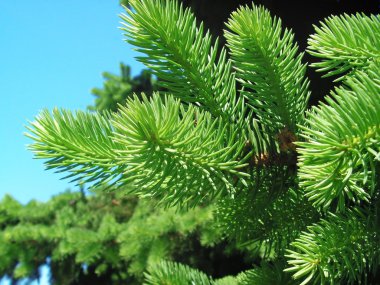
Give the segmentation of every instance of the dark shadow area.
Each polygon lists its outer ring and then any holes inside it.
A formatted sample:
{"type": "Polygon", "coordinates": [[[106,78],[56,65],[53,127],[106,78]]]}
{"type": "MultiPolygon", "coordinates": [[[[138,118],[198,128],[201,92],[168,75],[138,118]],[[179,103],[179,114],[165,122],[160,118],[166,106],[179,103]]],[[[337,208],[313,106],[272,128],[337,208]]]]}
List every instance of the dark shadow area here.
{"type": "MultiPolygon", "coordinates": [[[[359,1],[347,0],[316,0],[312,1],[296,0],[290,0],[286,1],[280,0],[255,0],[253,3],[264,6],[271,11],[272,15],[276,15],[282,19],[284,27],[292,29],[302,52],[307,46],[307,40],[309,36],[314,33],[313,25],[317,24],[325,18],[331,15],[339,15],[345,13],[349,14],[361,12],[367,15],[372,14],[378,14],[380,11],[380,0],[363,0],[359,1]]],[[[213,34],[217,36],[224,42],[222,32],[225,27],[224,24],[229,17],[230,13],[237,9],[241,5],[251,5],[252,1],[248,0],[227,1],[209,0],[182,0],[184,4],[191,7],[199,20],[203,21],[213,34]]],[[[311,82],[312,97],[309,104],[314,105],[326,95],[330,93],[330,90],[334,87],[333,78],[322,79],[320,74],[309,68],[307,74],[311,82]]],[[[305,53],[304,61],[311,63],[316,59],[305,53]]]]}

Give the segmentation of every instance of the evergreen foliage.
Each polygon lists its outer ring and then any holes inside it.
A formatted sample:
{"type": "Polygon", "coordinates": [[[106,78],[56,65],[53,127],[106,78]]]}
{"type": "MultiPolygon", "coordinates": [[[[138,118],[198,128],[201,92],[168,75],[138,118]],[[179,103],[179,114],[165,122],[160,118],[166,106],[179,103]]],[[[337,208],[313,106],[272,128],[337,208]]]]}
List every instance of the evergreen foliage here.
{"type": "Polygon", "coordinates": [[[161,79],[160,86],[167,88],[171,94],[188,103],[196,103],[216,117],[220,116],[227,122],[231,122],[241,110],[240,104],[236,103],[234,77],[231,71],[231,62],[227,60],[226,51],[223,47],[218,59],[218,41],[213,45],[211,36],[209,32],[204,33],[203,24],[197,26],[195,17],[189,9],[185,9],[176,1],[157,2],[147,1],[135,1],[130,3],[134,10],[126,8],[128,15],[121,16],[125,23],[123,30],[130,44],[135,45],[137,50],[147,55],[136,58],[148,67],[161,79]]]}
{"type": "Polygon", "coordinates": [[[102,280],[116,284],[141,284],[144,272],[150,264],[154,264],[163,259],[177,258],[192,261],[194,266],[198,266],[201,259],[196,256],[207,252],[207,246],[219,242],[218,232],[210,230],[212,218],[212,207],[198,208],[179,213],[175,208],[165,209],[156,208],[151,201],[143,200],[138,201],[135,197],[128,197],[124,195],[99,193],[95,195],[85,196],[78,192],[74,193],[67,192],[54,197],[46,203],[31,201],[26,205],[22,205],[9,196],[5,196],[0,203],[1,222],[0,241],[0,276],[6,275],[16,280],[24,278],[39,278],[38,268],[46,263],[51,268],[52,284],[102,284],[102,280]],[[96,273],[99,279],[90,281],[96,273]],[[199,240],[203,240],[202,246],[197,244],[199,240]]]}
{"type": "Polygon", "coordinates": [[[132,192],[145,193],[144,189],[149,189],[152,196],[162,196],[163,191],[167,204],[199,203],[206,195],[212,198],[225,189],[234,192],[233,181],[229,181],[227,174],[233,174],[237,176],[245,176],[237,170],[246,165],[238,159],[245,142],[241,139],[236,139],[238,130],[233,130],[221,120],[212,121],[210,113],[200,111],[192,104],[185,110],[171,95],[161,99],[157,93],[150,101],[144,95],[142,102],[136,97],[128,102],[127,107],[122,107],[119,113],[101,115],[81,112],[72,113],[64,110],[54,110],[52,114],[46,111],[41,113],[30,129],[33,135],[28,135],[37,142],[30,147],[39,158],[49,158],[45,165],[49,167],[71,172],[69,176],[84,182],[98,181],[95,186],[106,183],[127,184],[132,180],[135,187],[131,188],[132,192]],[[181,184],[187,191],[179,192],[174,189],[181,184]]]}
{"type": "Polygon", "coordinates": [[[380,87],[379,82],[380,64],[376,61],[368,68],[367,72],[357,71],[355,75],[347,79],[344,86],[336,89],[331,96],[326,98],[327,103],[314,108],[308,113],[307,121],[310,125],[304,128],[302,135],[306,141],[298,143],[300,147],[299,172],[300,184],[305,188],[306,194],[315,205],[329,208],[334,203],[339,210],[343,210],[349,202],[359,203],[368,202],[376,192],[376,165],[380,159],[380,146],[379,142],[380,134],[380,87]]]}
{"type": "Polygon", "coordinates": [[[188,284],[211,285],[212,283],[207,275],[197,270],[181,264],[170,262],[162,262],[153,267],[150,271],[146,276],[146,284],[152,285],[159,284],[171,284],[175,285],[188,284]]]}
{"type": "Polygon", "coordinates": [[[331,16],[321,23],[321,27],[315,26],[316,33],[310,36],[308,49],[309,53],[321,59],[321,61],[313,64],[320,72],[326,72],[325,76],[332,76],[341,75],[339,79],[343,79],[347,73],[349,74],[357,70],[361,70],[365,69],[374,61],[380,59],[380,41],[378,35],[380,31],[380,19],[378,15],[372,15],[369,17],[358,13],[354,15],[331,16]]]}
{"type": "Polygon", "coordinates": [[[259,267],[245,271],[235,276],[228,276],[218,279],[214,279],[200,271],[182,264],[164,261],[157,264],[148,269],[145,280],[147,285],[160,284],[183,285],[187,284],[214,285],[241,285],[262,284],[285,285],[292,285],[296,283],[290,276],[283,272],[284,264],[281,262],[271,265],[267,263],[264,263],[259,267]]]}
{"type": "Polygon", "coordinates": [[[234,191],[233,181],[227,176],[231,174],[242,176],[238,169],[246,166],[237,159],[244,142],[235,139],[237,130],[231,130],[220,120],[212,120],[209,113],[199,111],[194,105],[190,105],[186,110],[181,106],[180,101],[170,96],[161,99],[157,94],[149,101],[145,96],[142,101],[136,99],[128,102],[127,107],[122,107],[119,113],[113,120],[115,141],[126,147],[120,152],[119,157],[128,166],[122,179],[123,183],[133,182],[135,191],[154,197],[159,197],[168,204],[183,204],[189,200],[190,205],[200,204],[205,197],[211,199],[224,190],[234,191]],[[177,191],[178,187],[185,191],[177,191]],[[227,130],[230,136],[226,136],[227,130]]]}
{"type": "Polygon", "coordinates": [[[285,128],[295,133],[297,123],[301,123],[309,96],[308,87],[308,82],[305,76],[306,64],[302,63],[302,55],[297,52],[298,48],[294,41],[294,36],[289,29],[283,30],[280,19],[270,17],[270,12],[261,7],[251,7],[245,6],[232,13],[231,17],[227,24],[228,29],[225,34],[236,73],[236,77],[244,88],[241,93],[247,100],[255,114],[266,127],[275,134],[285,128]]]}
{"type": "Polygon", "coordinates": [[[125,104],[126,100],[135,94],[139,94],[144,91],[146,94],[151,95],[153,91],[158,90],[157,83],[152,77],[150,70],[142,70],[138,76],[131,78],[131,71],[130,67],[121,63],[120,68],[121,75],[119,76],[106,72],[102,73],[105,80],[103,88],[92,88],[92,94],[96,97],[94,106],[89,106],[89,110],[104,111],[117,111],[119,104],[125,104]]]}
{"type": "MultiPolygon", "coordinates": [[[[314,65],[329,76],[340,74],[341,84],[317,106],[306,111],[309,96],[308,81],[305,77],[306,66],[289,30],[282,30],[280,20],[271,17],[268,11],[261,7],[243,7],[234,12],[228,22],[226,34],[229,52],[223,48],[218,52],[218,45],[196,20],[192,13],[173,0],[132,0],[123,21],[127,40],[145,55],[138,58],[160,78],[159,85],[166,89],[165,94],[155,93],[149,100],[145,95],[131,97],[116,113],[73,113],[65,111],[42,112],[29,128],[34,143],[30,147],[38,158],[44,158],[48,167],[70,172],[69,176],[86,181],[97,181],[97,185],[122,187],[116,193],[135,193],[167,207],[177,205],[179,218],[194,214],[194,220],[204,211],[215,208],[209,227],[218,226],[212,236],[223,238],[243,252],[255,268],[234,276],[207,276],[197,265],[183,259],[181,264],[170,261],[164,253],[173,249],[170,242],[158,239],[148,243],[152,251],[160,253],[151,257],[138,254],[139,249],[144,247],[144,238],[133,243],[129,238],[147,226],[167,233],[164,221],[150,224],[147,219],[123,238],[126,249],[119,250],[130,263],[129,270],[133,274],[149,267],[144,279],[149,284],[317,284],[376,284],[375,276],[379,270],[380,240],[378,209],[379,205],[380,117],[380,47],[376,32],[380,30],[379,16],[349,15],[327,18],[310,38],[308,52],[323,59],[314,65]],[[241,82],[242,90],[237,91],[236,82],[241,82]]],[[[98,242],[90,251],[76,256],[77,261],[89,260],[89,265],[103,252],[98,242]]],[[[95,234],[86,233],[85,243],[94,243],[100,239],[95,234]]],[[[40,229],[35,236],[42,239],[47,231],[40,229]]],[[[103,226],[114,223],[110,216],[103,226]]],[[[166,211],[159,207],[154,211],[166,211]]],[[[84,244],[77,251],[85,249],[84,244]]]]}
{"type": "Polygon", "coordinates": [[[341,283],[350,284],[354,284],[365,283],[371,271],[376,270],[379,264],[380,253],[378,236],[378,228],[374,228],[365,218],[364,213],[349,211],[344,214],[336,215],[332,214],[326,219],[322,219],[319,223],[308,227],[308,232],[304,232],[290,245],[298,251],[289,250],[288,263],[293,266],[285,270],[294,273],[295,278],[305,277],[304,284],[311,280],[318,284],[334,284],[340,279],[341,283]]]}

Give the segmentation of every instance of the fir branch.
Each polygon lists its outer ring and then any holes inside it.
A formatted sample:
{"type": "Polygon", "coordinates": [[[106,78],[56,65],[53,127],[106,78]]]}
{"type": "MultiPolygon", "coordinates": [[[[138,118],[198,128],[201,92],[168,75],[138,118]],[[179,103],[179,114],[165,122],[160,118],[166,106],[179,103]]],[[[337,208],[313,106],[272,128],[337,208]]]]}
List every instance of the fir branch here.
{"type": "Polygon", "coordinates": [[[257,7],[253,5],[252,8],[247,7],[241,7],[233,13],[227,24],[228,29],[225,33],[236,73],[236,78],[244,87],[241,92],[247,100],[252,109],[263,124],[275,134],[286,128],[295,133],[297,123],[301,123],[303,118],[309,96],[308,86],[310,82],[305,78],[306,64],[301,63],[303,54],[297,54],[299,48],[293,41],[294,37],[290,30],[282,30],[281,20],[271,17],[269,12],[261,7],[257,7]]]}
{"type": "Polygon", "coordinates": [[[223,48],[217,61],[218,44],[212,45],[212,39],[209,33],[204,34],[203,24],[197,27],[196,19],[189,9],[184,9],[177,1],[161,0],[135,0],[131,2],[132,9],[127,9],[128,16],[123,14],[122,18],[125,22],[123,29],[126,34],[128,42],[136,46],[136,50],[146,54],[146,56],[137,57],[161,79],[158,83],[163,87],[168,89],[171,93],[185,102],[198,103],[216,117],[222,116],[226,122],[234,122],[241,115],[242,104],[236,102],[235,81],[231,69],[231,64],[226,57],[226,52],[223,48]]]}
{"type": "Polygon", "coordinates": [[[31,132],[25,134],[35,142],[29,146],[29,149],[34,152],[36,158],[43,159],[48,159],[45,163],[47,169],[55,168],[60,172],[71,172],[66,178],[75,177],[74,181],[80,180],[86,182],[97,181],[96,185],[101,183],[105,183],[116,177],[120,171],[120,167],[117,163],[115,150],[124,147],[113,141],[112,137],[113,129],[110,123],[110,116],[107,112],[103,115],[86,113],[78,111],[74,114],[70,111],[54,109],[51,114],[46,110],[41,112],[34,122],[31,122],[27,129],[31,132]]]}
{"type": "Polygon", "coordinates": [[[338,209],[343,210],[349,201],[357,202],[368,201],[374,192],[376,175],[375,164],[379,162],[380,158],[380,63],[373,63],[368,74],[359,71],[355,77],[347,79],[346,86],[336,89],[332,95],[326,99],[327,104],[321,104],[308,113],[307,121],[309,126],[302,126],[305,142],[299,142],[299,171],[300,185],[305,188],[306,194],[313,203],[326,209],[335,201],[338,209]]]}
{"type": "Polygon", "coordinates": [[[380,59],[380,40],[378,36],[380,33],[380,19],[379,15],[374,15],[368,16],[358,13],[354,15],[331,16],[319,24],[322,27],[314,26],[315,34],[311,35],[308,41],[308,52],[312,55],[322,60],[313,64],[310,66],[316,67],[318,72],[325,72],[324,77],[342,75],[336,80],[341,80],[345,78],[346,74],[356,70],[366,70],[372,62],[380,59]]]}
{"type": "Polygon", "coordinates": [[[163,101],[156,93],[150,101],[143,95],[142,103],[137,97],[128,101],[127,107],[120,107],[120,113],[106,116],[77,112],[74,116],[71,112],[55,110],[51,115],[45,110],[29,129],[33,135],[29,135],[36,142],[30,146],[38,158],[50,159],[46,162],[48,167],[71,172],[68,177],[76,176],[76,180],[80,179],[85,182],[94,181],[101,183],[109,183],[123,185],[130,183],[134,184],[133,192],[160,198],[167,205],[181,203],[192,205],[214,198],[221,193],[234,192],[233,178],[250,176],[238,170],[244,167],[242,152],[245,143],[238,135],[238,130],[224,124],[221,118],[213,119],[209,113],[199,111],[195,106],[189,105],[186,111],[179,101],[168,95],[163,101]]]}
{"type": "Polygon", "coordinates": [[[264,262],[259,266],[241,273],[237,276],[238,284],[241,285],[250,285],[254,284],[261,285],[294,285],[298,283],[291,279],[291,276],[283,271],[285,266],[283,261],[277,261],[272,264],[266,263],[264,262]]]}
{"type": "Polygon", "coordinates": [[[115,129],[115,141],[125,146],[125,150],[118,151],[119,159],[129,166],[124,173],[123,183],[134,183],[136,193],[152,196],[161,199],[163,203],[170,205],[186,203],[190,206],[213,198],[226,190],[232,192],[234,191],[232,176],[243,177],[248,175],[238,170],[246,165],[241,160],[241,153],[245,142],[237,137],[237,130],[232,130],[219,119],[212,119],[209,113],[200,111],[192,104],[185,110],[179,101],[168,95],[162,100],[156,93],[150,102],[145,97],[142,103],[136,99],[128,101],[128,107],[120,107],[120,114],[115,114],[113,121],[115,129]]]}
{"type": "Polygon", "coordinates": [[[197,270],[182,264],[168,261],[163,261],[156,265],[151,267],[148,271],[145,276],[145,280],[147,285],[164,285],[168,284],[175,285],[193,284],[202,285],[213,285],[212,280],[205,274],[197,270]]]}
{"type": "Polygon", "coordinates": [[[287,245],[312,223],[317,221],[319,218],[317,211],[305,197],[302,189],[291,188],[295,183],[295,176],[285,167],[265,167],[252,175],[252,182],[248,188],[242,189],[232,198],[227,197],[219,201],[216,214],[219,224],[226,236],[231,240],[236,240],[238,244],[248,247],[250,251],[259,253],[262,258],[272,258],[275,256],[282,256],[287,245]]]}
{"type": "Polygon", "coordinates": [[[322,221],[309,227],[307,232],[303,232],[301,236],[294,241],[291,245],[292,250],[288,250],[289,255],[287,255],[289,266],[285,271],[294,273],[292,278],[299,279],[303,279],[302,285],[310,283],[317,284],[360,284],[363,279],[366,279],[365,273],[371,270],[376,270],[379,265],[380,248],[379,246],[380,242],[378,229],[369,227],[365,214],[359,211],[349,211],[344,214],[338,215],[331,214],[328,219],[322,221]]]}

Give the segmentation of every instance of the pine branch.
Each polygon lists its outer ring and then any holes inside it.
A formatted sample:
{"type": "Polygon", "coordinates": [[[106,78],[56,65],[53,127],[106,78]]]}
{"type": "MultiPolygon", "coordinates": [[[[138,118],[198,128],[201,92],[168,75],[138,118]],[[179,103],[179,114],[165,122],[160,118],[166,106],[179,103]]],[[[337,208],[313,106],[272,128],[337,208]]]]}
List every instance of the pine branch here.
{"type": "Polygon", "coordinates": [[[297,54],[298,46],[293,41],[294,37],[290,30],[282,30],[281,20],[271,17],[269,12],[261,7],[257,7],[253,5],[252,8],[242,7],[233,13],[227,24],[228,29],[225,33],[236,73],[236,78],[244,87],[241,92],[247,100],[252,109],[263,124],[272,131],[272,134],[277,134],[284,129],[289,129],[292,133],[296,132],[296,124],[302,122],[309,95],[308,87],[309,83],[305,77],[306,65],[301,63],[303,54],[297,54]]]}
{"type": "Polygon", "coordinates": [[[323,103],[308,113],[307,122],[309,126],[304,126],[302,136],[307,141],[299,143],[299,171],[300,185],[305,188],[306,194],[313,203],[326,209],[335,201],[339,210],[343,210],[350,201],[357,203],[361,201],[368,201],[374,192],[376,176],[375,165],[379,163],[380,157],[380,63],[373,63],[367,74],[359,71],[355,77],[348,78],[344,87],[338,88],[326,99],[327,104],[323,103]]]}
{"type": "Polygon", "coordinates": [[[316,67],[318,71],[327,73],[323,77],[342,75],[336,80],[342,80],[346,76],[345,74],[358,70],[366,70],[372,62],[380,59],[380,40],[378,36],[380,33],[380,19],[379,15],[366,16],[358,13],[355,15],[332,16],[320,23],[321,27],[314,26],[316,33],[310,36],[308,43],[308,53],[321,59],[321,61],[310,65],[316,67]]]}
{"type": "Polygon", "coordinates": [[[125,146],[126,149],[119,152],[119,159],[130,166],[124,173],[123,183],[133,182],[136,193],[157,197],[164,203],[170,205],[185,203],[192,206],[205,200],[212,199],[221,193],[234,192],[232,177],[243,177],[248,175],[238,170],[246,165],[241,160],[241,154],[244,143],[237,135],[238,130],[230,130],[230,126],[226,126],[221,119],[212,119],[209,113],[199,111],[195,106],[191,105],[185,110],[179,101],[170,96],[162,99],[156,94],[150,102],[144,97],[143,102],[137,100],[129,101],[127,107],[122,107],[119,114],[115,115],[113,121],[115,129],[115,141],[125,146]]]}
{"type": "Polygon", "coordinates": [[[227,197],[221,200],[218,204],[216,215],[220,226],[227,237],[232,240],[236,240],[240,245],[248,247],[251,252],[257,252],[263,259],[282,256],[287,245],[297,237],[307,226],[319,219],[319,216],[315,208],[305,199],[304,194],[301,190],[294,187],[295,181],[294,173],[283,167],[266,167],[252,175],[252,182],[247,189],[242,189],[232,198],[227,197]]]}
{"type": "Polygon", "coordinates": [[[293,280],[292,280],[289,274],[283,272],[284,268],[284,262],[278,261],[273,264],[265,263],[263,262],[260,266],[242,273],[237,276],[238,282],[239,285],[250,285],[254,284],[267,285],[293,285],[298,284],[293,280]]]}
{"type": "Polygon", "coordinates": [[[291,245],[292,250],[288,250],[289,255],[287,255],[289,266],[285,271],[294,273],[292,278],[299,279],[303,279],[302,285],[310,283],[317,284],[359,284],[366,279],[366,272],[372,270],[376,271],[379,264],[380,248],[379,233],[377,228],[371,228],[366,221],[366,215],[358,211],[350,211],[343,214],[337,215],[331,214],[328,219],[322,221],[309,227],[307,232],[303,232],[301,236],[294,241],[291,245]]]}
{"type": "Polygon", "coordinates": [[[297,284],[296,281],[292,280],[291,275],[284,272],[285,263],[281,260],[276,261],[272,263],[261,262],[260,266],[257,266],[254,268],[240,273],[236,276],[229,276],[219,279],[213,280],[212,285],[293,285],[297,284]]]}
{"type": "Polygon", "coordinates": [[[185,110],[179,101],[168,95],[163,101],[156,93],[149,102],[144,95],[142,103],[136,97],[127,101],[127,107],[120,107],[120,113],[106,116],[77,112],[75,115],[67,111],[54,111],[52,116],[45,110],[29,129],[33,135],[28,135],[36,142],[29,147],[35,152],[37,158],[49,159],[46,163],[48,167],[71,172],[68,177],[77,176],[74,180],[91,181],[98,181],[96,185],[107,183],[121,185],[133,183],[135,193],[159,198],[163,203],[168,205],[185,203],[193,206],[205,200],[213,199],[221,193],[235,192],[233,179],[250,176],[240,171],[246,164],[242,162],[242,150],[245,142],[238,136],[238,130],[224,124],[221,118],[213,119],[209,113],[199,111],[197,107],[190,105],[185,110]]]}
{"type": "Polygon", "coordinates": [[[213,285],[212,280],[205,274],[195,269],[193,269],[185,265],[179,263],[164,261],[150,268],[148,272],[145,276],[145,280],[147,285],[164,285],[168,284],[175,285],[193,284],[202,285],[213,285]]]}
{"type": "Polygon", "coordinates": [[[132,9],[127,9],[127,15],[121,16],[125,23],[123,28],[128,42],[136,46],[136,50],[147,55],[137,58],[154,72],[161,79],[158,83],[184,102],[198,103],[216,117],[222,116],[226,123],[237,121],[243,112],[241,103],[236,102],[236,96],[234,76],[231,72],[231,64],[226,58],[226,53],[223,48],[218,59],[218,47],[217,42],[213,47],[211,36],[208,32],[204,34],[203,24],[197,27],[195,16],[188,9],[184,9],[177,1],[161,0],[136,0],[131,2],[132,9]]]}
{"type": "Polygon", "coordinates": [[[115,151],[123,146],[113,141],[112,137],[113,129],[110,123],[110,116],[107,112],[103,115],[86,113],[78,111],[74,114],[70,111],[54,109],[51,115],[47,110],[42,111],[36,119],[26,128],[31,132],[25,134],[35,142],[28,147],[34,152],[36,158],[44,159],[48,159],[45,163],[47,169],[55,168],[60,172],[71,172],[66,178],[76,177],[73,181],[81,180],[84,182],[98,181],[95,185],[108,182],[120,173],[120,166],[117,164],[115,151]]]}

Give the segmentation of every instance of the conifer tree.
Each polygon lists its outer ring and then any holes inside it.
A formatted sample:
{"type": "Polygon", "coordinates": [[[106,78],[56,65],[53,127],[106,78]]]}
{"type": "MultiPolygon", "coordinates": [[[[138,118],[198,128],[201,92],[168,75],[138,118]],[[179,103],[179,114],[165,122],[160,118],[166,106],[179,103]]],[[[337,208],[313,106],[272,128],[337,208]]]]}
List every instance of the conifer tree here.
{"type": "Polygon", "coordinates": [[[142,70],[138,76],[131,78],[131,71],[130,67],[120,62],[120,76],[104,71],[103,76],[105,80],[103,88],[92,88],[92,94],[96,97],[94,106],[89,106],[89,109],[95,111],[117,111],[119,104],[124,104],[126,100],[136,94],[143,92],[149,95],[154,91],[158,90],[155,79],[153,79],[149,70],[142,70]]]}
{"type": "Polygon", "coordinates": [[[165,260],[151,264],[145,276],[146,284],[342,284],[375,283],[379,268],[380,248],[379,222],[380,100],[380,16],[350,15],[334,16],[322,21],[310,38],[308,52],[321,60],[313,65],[327,76],[338,75],[339,85],[317,106],[307,109],[310,94],[305,74],[307,66],[290,30],[283,28],[280,19],[271,16],[265,8],[253,5],[241,7],[233,13],[227,22],[225,34],[228,46],[220,48],[190,11],[173,0],[132,0],[126,14],[122,16],[126,38],[143,54],[139,59],[160,79],[159,85],[167,91],[153,94],[150,99],[143,95],[131,97],[117,112],[91,113],[62,110],[43,111],[29,127],[29,136],[35,141],[30,147],[38,158],[44,159],[47,167],[66,172],[71,179],[94,183],[95,187],[104,185],[157,202],[156,207],[185,210],[214,207],[214,217],[221,236],[250,254],[253,268],[240,274],[219,279],[201,272],[197,267],[165,260]],[[236,81],[243,87],[237,88],[236,81]]]}
{"type": "Polygon", "coordinates": [[[155,207],[154,201],[140,200],[133,196],[125,196],[121,191],[108,193],[98,188],[95,194],[85,195],[81,192],[66,192],[53,197],[48,202],[42,203],[34,200],[24,205],[7,195],[0,202],[0,256],[0,276],[9,278],[13,284],[21,284],[25,281],[39,279],[42,265],[49,268],[50,284],[70,285],[103,284],[143,284],[145,271],[151,266],[155,266],[163,260],[171,260],[180,261],[214,276],[221,276],[226,273],[235,274],[243,268],[248,268],[247,256],[236,250],[236,245],[224,242],[219,231],[213,225],[213,207],[196,207],[187,211],[179,211],[175,208],[167,209],[155,207]]]}

